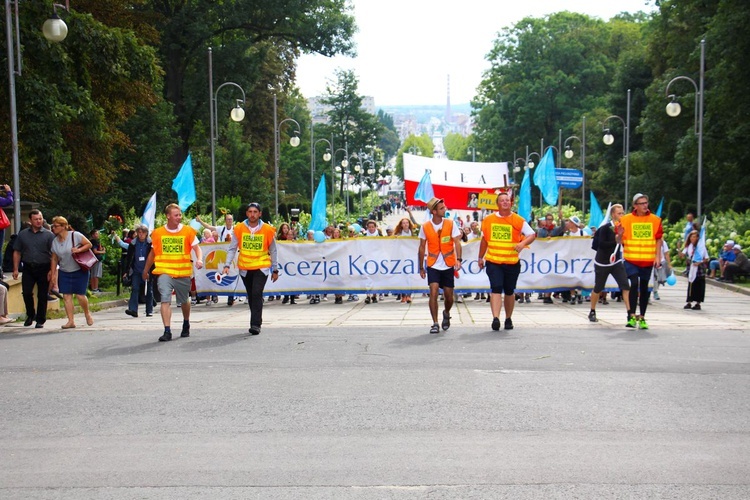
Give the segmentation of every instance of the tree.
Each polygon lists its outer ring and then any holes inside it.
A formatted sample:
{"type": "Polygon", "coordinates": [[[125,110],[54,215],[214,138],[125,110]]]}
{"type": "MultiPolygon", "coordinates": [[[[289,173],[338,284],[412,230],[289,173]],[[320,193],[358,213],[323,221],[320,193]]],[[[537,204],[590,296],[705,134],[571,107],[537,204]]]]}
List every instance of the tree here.
{"type": "MultiPolygon", "coordinates": [[[[39,27],[48,16],[48,6],[35,2],[19,2],[20,35],[24,48],[23,75],[17,78],[17,91],[21,196],[25,199],[42,201],[58,213],[87,209],[103,194],[109,190],[120,169],[128,167],[116,161],[116,151],[132,147],[132,141],[120,128],[141,108],[156,105],[159,101],[158,87],[160,75],[154,50],[146,46],[130,31],[110,28],[86,14],[74,11],[64,14],[71,34],[62,44],[53,44],[44,39],[39,27]]],[[[1,141],[0,175],[7,179],[11,177],[11,153],[7,141],[1,141]]],[[[10,137],[7,99],[0,106],[0,133],[5,137],[10,137]]],[[[6,66],[0,69],[0,77],[7,80],[6,66]]]]}
{"type": "MultiPolygon", "coordinates": [[[[351,162],[351,156],[356,154],[360,157],[365,154],[372,158],[374,153],[374,148],[382,134],[383,126],[375,116],[365,111],[362,107],[363,97],[358,94],[358,79],[352,70],[337,70],[336,75],[336,81],[327,86],[326,95],[322,101],[326,105],[330,106],[328,113],[329,122],[322,128],[324,137],[332,137],[337,149],[344,146],[350,156],[347,160],[351,162]]],[[[343,193],[345,182],[342,174],[338,192],[343,193]]],[[[359,173],[354,180],[359,183],[359,173]]],[[[360,163],[364,159],[359,157],[360,163]]]]}

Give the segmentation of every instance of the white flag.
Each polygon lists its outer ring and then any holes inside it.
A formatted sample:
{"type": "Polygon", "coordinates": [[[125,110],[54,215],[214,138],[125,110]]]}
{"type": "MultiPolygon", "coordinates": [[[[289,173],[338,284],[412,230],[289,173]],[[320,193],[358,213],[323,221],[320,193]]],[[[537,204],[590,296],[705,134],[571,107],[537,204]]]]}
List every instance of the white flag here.
{"type": "Polygon", "coordinates": [[[147,204],[143,214],[141,222],[149,228],[149,234],[154,231],[156,208],[156,191],[150,199],[147,204]]]}

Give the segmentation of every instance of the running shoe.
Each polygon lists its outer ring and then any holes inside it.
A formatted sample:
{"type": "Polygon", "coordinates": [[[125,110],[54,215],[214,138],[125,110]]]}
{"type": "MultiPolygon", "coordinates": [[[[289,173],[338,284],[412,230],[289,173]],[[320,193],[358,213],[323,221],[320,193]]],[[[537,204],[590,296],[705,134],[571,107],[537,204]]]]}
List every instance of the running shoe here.
{"type": "Polygon", "coordinates": [[[636,318],[634,316],[629,318],[625,326],[631,328],[637,328],[638,325],[637,322],[636,318]]]}
{"type": "Polygon", "coordinates": [[[638,328],[644,330],[648,330],[649,328],[645,318],[643,318],[638,321],[638,328]]]}
{"type": "Polygon", "coordinates": [[[597,319],[595,310],[591,310],[589,314],[588,313],[588,318],[590,322],[598,322],[598,319],[597,319]]]}

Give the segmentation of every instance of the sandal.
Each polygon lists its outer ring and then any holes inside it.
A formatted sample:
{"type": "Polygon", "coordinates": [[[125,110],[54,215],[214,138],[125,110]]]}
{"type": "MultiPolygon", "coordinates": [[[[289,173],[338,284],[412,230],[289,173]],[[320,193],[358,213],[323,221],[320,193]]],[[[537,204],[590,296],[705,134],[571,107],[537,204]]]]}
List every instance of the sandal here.
{"type": "Polygon", "coordinates": [[[443,312],[442,329],[447,331],[450,327],[450,318],[451,318],[448,312],[449,311],[444,310],[443,312]]]}
{"type": "Polygon", "coordinates": [[[440,328],[438,324],[436,323],[432,325],[432,326],[429,333],[432,334],[437,334],[440,332],[440,328]]]}

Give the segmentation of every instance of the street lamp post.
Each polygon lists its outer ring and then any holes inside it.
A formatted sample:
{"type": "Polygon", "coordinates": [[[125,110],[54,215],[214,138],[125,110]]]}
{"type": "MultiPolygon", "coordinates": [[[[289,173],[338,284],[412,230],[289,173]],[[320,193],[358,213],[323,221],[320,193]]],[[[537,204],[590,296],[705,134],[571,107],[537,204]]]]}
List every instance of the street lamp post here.
{"type": "Polygon", "coordinates": [[[603,129],[604,133],[603,140],[604,144],[609,146],[614,143],[614,138],[609,129],[604,127],[610,119],[618,119],[624,125],[624,134],[623,155],[625,159],[625,195],[624,206],[629,206],[628,200],[629,190],[629,164],[630,130],[630,113],[631,91],[629,88],[627,94],[627,101],[626,120],[623,120],[619,115],[612,115],[606,118],[603,123],[603,129]]]}
{"type": "MultiPolygon", "coordinates": [[[[348,157],[348,146],[345,142],[345,147],[337,149],[333,152],[333,157],[332,162],[335,162],[335,158],[338,152],[343,152],[344,155],[339,167],[335,167],[334,170],[336,172],[340,172],[342,177],[342,185],[344,177],[349,175],[348,168],[349,164],[348,157]]],[[[345,204],[346,204],[347,222],[349,218],[348,197],[348,189],[345,204]]],[[[332,186],[332,191],[333,193],[333,188],[334,182],[332,186]]],[[[348,177],[347,179],[347,185],[348,183],[348,177]]]]}
{"type": "MultiPolygon", "coordinates": [[[[20,210],[21,195],[20,188],[20,166],[18,150],[18,128],[15,83],[15,75],[22,76],[22,64],[19,19],[18,15],[19,1],[12,2],[15,8],[11,8],[11,0],[5,0],[6,40],[8,71],[9,97],[9,110],[10,118],[14,205],[14,215],[15,233],[21,232],[22,224],[20,210]]],[[[66,0],[65,5],[53,4],[54,15],[43,24],[43,35],[51,42],[61,42],[66,38],[68,31],[67,26],[59,17],[56,10],[58,6],[69,11],[69,4],[66,0]]]]}
{"type": "Polygon", "coordinates": [[[314,141],[311,146],[312,152],[311,183],[311,202],[314,197],[313,178],[315,170],[315,158],[316,146],[320,141],[325,143],[329,146],[323,156],[323,161],[331,161],[331,174],[332,192],[331,205],[332,209],[331,216],[331,223],[334,223],[333,208],[333,191],[335,183],[333,168],[333,154],[332,156],[333,147],[331,141],[324,138],[321,138],[314,141]]]}
{"type": "MultiPolygon", "coordinates": [[[[532,156],[535,155],[537,156],[539,162],[541,162],[541,155],[536,152],[529,152],[529,147],[527,144],[526,149],[525,164],[525,168],[529,169],[533,169],[535,167],[535,163],[531,159],[532,156]]],[[[540,188],[540,208],[543,207],[543,195],[540,188]]],[[[543,146],[543,141],[542,144],[543,146]]]]}
{"type": "Polygon", "coordinates": [[[567,138],[563,144],[564,152],[564,156],[568,159],[572,158],[574,154],[568,142],[572,140],[578,140],[580,144],[581,154],[582,190],[582,216],[585,216],[585,160],[586,146],[585,142],[586,138],[586,117],[582,116],[582,139],[574,135],[567,138]]]}
{"type": "Polygon", "coordinates": [[[214,93],[213,88],[212,50],[209,46],[208,51],[209,90],[210,114],[210,148],[211,170],[212,216],[212,225],[216,225],[216,192],[215,169],[215,144],[218,138],[218,117],[217,100],[219,91],[226,86],[233,86],[239,89],[242,94],[242,100],[237,99],[234,107],[230,113],[230,118],[235,122],[239,122],[244,119],[245,113],[241,105],[244,105],[246,98],[244,90],[239,84],[232,82],[225,82],[218,87],[214,93]]]}
{"type": "Polygon", "coordinates": [[[279,214],[279,172],[280,150],[280,130],[282,125],[287,122],[293,122],[297,127],[296,135],[290,138],[290,146],[297,147],[300,143],[299,135],[301,132],[301,128],[298,122],[292,118],[287,118],[278,123],[277,97],[274,93],[273,98],[274,126],[274,166],[275,188],[275,213],[278,218],[279,214]]]}
{"type": "Polygon", "coordinates": [[[675,117],[679,115],[681,111],[681,107],[674,94],[669,94],[670,85],[679,80],[685,80],[690,82],[694,87],[696,92],[695,101],[695,133],[698,137],[697,168],[697,215],[699,220],[702,212],[702,166],[704,97],[705,48],[706,40],[701,40],[701,48],[699,78],[698,84],[691,78],[684,76],[679,76],[674,78],[667,84],[666,91],[667,97],[671,98],[671,102],[666,106],[666,113],[671,117],[675,117]]]}
{"type": "Polygon", "coordinates": [[[476,153],[477,155],[476,147],[474,146],[470,146],[468,149],[467,153],[470,153],[472,157],[472,162],[475,162],[476,160],[476,153]]]}

